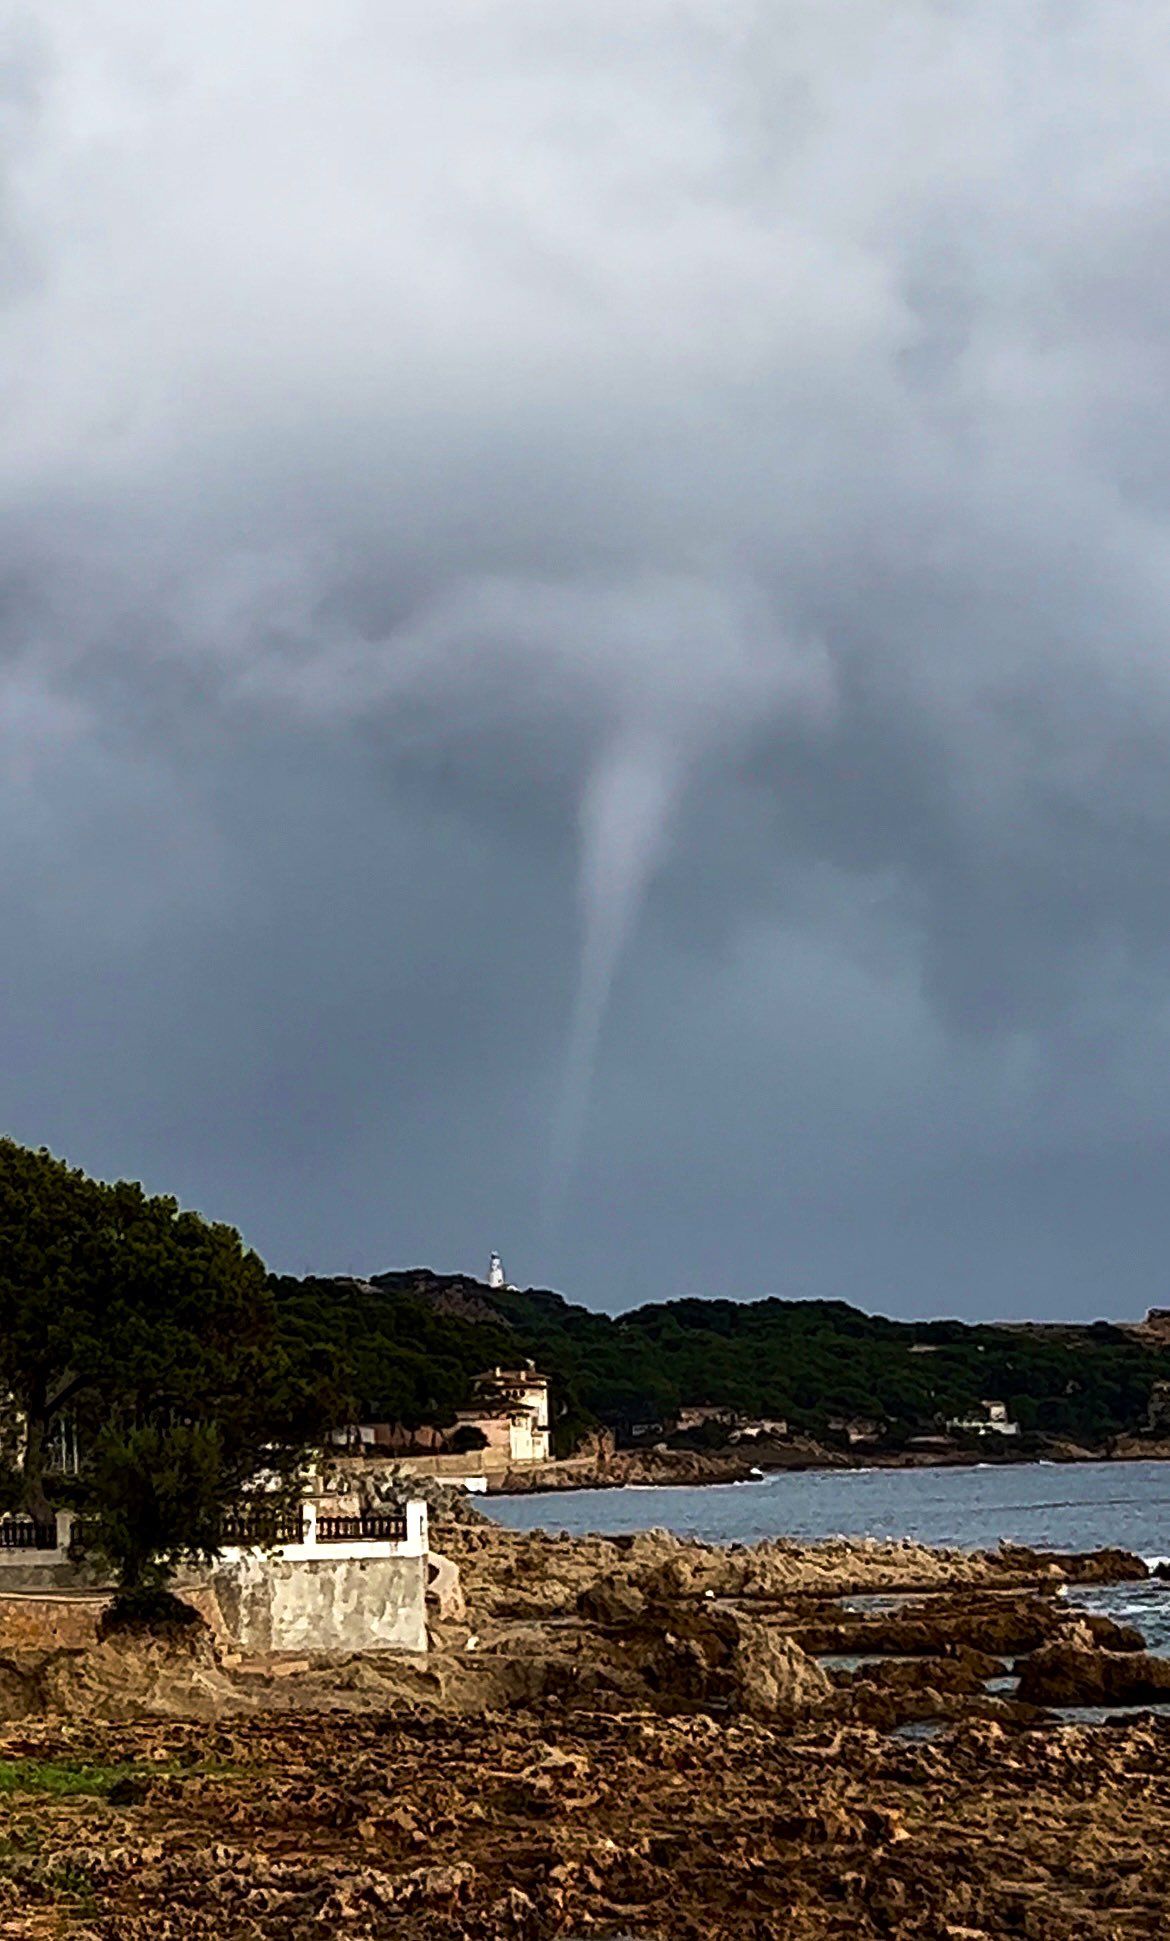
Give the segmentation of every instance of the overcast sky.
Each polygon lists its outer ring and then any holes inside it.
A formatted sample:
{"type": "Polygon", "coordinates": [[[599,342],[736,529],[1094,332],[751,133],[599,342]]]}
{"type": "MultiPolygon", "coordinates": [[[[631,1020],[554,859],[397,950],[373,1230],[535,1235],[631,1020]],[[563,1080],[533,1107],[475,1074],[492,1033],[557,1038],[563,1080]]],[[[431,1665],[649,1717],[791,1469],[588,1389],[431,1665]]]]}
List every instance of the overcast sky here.
{"type": "Polygon", "coordinates": [[[2,1126],[102,1175],[130,1174],[230,1222],[285,1271],[480,1270],[498,1246],[510,1275],[607,1308],[688,1292],[833,1296],[897,1314],[1125,1316],[1170,1300],[1170,13],[1151,0],[315,0],[206,0],[185,10],[134,0],[17,0],[0,69],[0,1099],[2,1126]]]}

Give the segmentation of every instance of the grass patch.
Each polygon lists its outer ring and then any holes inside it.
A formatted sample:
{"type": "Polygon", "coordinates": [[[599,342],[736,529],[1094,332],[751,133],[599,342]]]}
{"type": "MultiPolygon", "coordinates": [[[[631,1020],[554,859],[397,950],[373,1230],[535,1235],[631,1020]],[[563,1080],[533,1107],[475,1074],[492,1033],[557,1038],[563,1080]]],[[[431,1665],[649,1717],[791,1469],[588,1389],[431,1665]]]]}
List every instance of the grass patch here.
{"type": "Polygon", "coordinates": [[[115,1805],[135,1804],[150,1781],[163,1777],[223,1776],[245,1771],[238,1763],[179,1755],[170,1759],[109,1764],[75,1758],[0,1757],[0,1800],[14,1795],[38,1795],[56,1798],[82,1797],[111,1799],[115,1805]]]}
{"type": "Polygon", "coordinates": [[[0,1758],[0,1797],[15,1794],[38,1794],[58,1798],[81,1796],[104,1798],[122,1781],[145,1780],[159,1773],[160,1767],[127,1764],[105,1765],[70,1759],[0,1758]]]}

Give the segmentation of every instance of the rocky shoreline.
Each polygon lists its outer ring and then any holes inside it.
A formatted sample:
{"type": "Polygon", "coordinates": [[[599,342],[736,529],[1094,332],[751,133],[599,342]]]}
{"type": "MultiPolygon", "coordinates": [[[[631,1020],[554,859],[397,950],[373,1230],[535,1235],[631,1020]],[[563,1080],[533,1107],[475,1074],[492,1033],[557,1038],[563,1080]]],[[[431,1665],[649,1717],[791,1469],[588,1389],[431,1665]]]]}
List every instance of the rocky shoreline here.
{"type": "Polygon", "coordinates": [[[1098,1450],[1060,1441],[1020,1450],[1012,1442],[985,1444],[974,1450],[896,1451],[873,1449],[842,1451],[803,1437],[787,1442],[746,1443],[708,1451],[673,1449],[624,1450],[553,1462],[514,1466],[488,1475],[489,1494],[522,1495],[624,1487],[682,1487],[749,1482],[763,1473],[842,1470],[971,1468],[991,1462],[1005,1466],[1040,1463],[1073,1464],[1105,1462],[1170,1461],[1170,1441],[1123,1437],[1098,1450]]]}
{"type": "Polygon", "coordinates": [[[930,1941],[1072,1941],[1162,1935],[1170,1883],[1170,1716],[1119,1710],[1170,1701],[1170,1661],[1149,1654],[1138,1631],[1076,1607],[1082,1585],[1149,1579],[1145,1564],[1120,1550],[1064,1557],[1009,1546],[981,1555],[870,1541],[718,1548],[651,1531],[619,1538],[516,1534],[486,1519],[468,1499],[435,1489],[430,1653],[291,1662],[229,1660],[205,1631],[177,1638],[109,1638],[88,1651],[31,1652],[0,1650],[0,1933],[126,1941],[229,1935],[493,1941],[624,1935],[642,1941],[823,1941],[907,1935],[930,1941]],[[1072,1724],[1055,1706],[1110,1707],[1115,1725],[1072,1724]]]}

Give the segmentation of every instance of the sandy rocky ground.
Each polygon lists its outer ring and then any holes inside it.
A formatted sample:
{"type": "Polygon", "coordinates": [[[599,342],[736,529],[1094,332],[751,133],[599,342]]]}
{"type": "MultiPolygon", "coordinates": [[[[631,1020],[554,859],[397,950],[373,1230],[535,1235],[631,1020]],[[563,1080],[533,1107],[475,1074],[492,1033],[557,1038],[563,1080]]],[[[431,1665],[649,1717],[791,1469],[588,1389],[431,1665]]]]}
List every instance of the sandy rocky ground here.
{"type": "Polygon", "coordinates": [[[81,1651],[0,1654],[0,1935],[165,1941],[165,1937],[587,1937],[641,1941],[917,1936],[937,1941],[1163,1936],[1170,1930],[1170,1718],[1132,1710],[1103,1725],[1069,1724],[1046,1708],[1081,1701],[1146,1705],[1170,1694],[1170,1665],[1145,1655],[1139,1635],[1076,1611],[1076,1583],[1145,1573],[1121,1553],[1056,1562],[1017,1550],[980,1559],[899,1545],[767,1545],[721,1552],[654,1533],[617,1541],[517,1535],[484,1523],[467,1503],[434,1524],[450,1563],[436,1584],[433,1651],[424,1662],[370,1655],[341,1663],[232,1663],[202,1630],[178,1640],[110,1639],[81,1651]]]}

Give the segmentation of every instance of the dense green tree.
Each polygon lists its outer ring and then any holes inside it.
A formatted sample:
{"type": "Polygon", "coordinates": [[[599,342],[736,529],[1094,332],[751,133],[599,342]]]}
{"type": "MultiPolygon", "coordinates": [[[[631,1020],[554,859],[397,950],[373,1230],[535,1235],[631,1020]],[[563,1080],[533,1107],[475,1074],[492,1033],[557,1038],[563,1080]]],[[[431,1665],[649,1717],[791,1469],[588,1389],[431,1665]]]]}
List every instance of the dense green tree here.
{"type": "Polygon", "coordinates": [[[228,1226],[212,1224],[131,1182],[96,1182],[52,1157],[3,1139],[0,1143],[0,1373],[23,1425],[23,1497],[33,1514],[49,1514],[44,1448],[55,1419],[68,1406],[89,1453],[75,1492],[127,1581],[140,1581],[153,1556],[164,1562],[182,1549],[207,1550],[215,1520],[242,1496],[261,1467],[275,1479],[292,1475],[307,1441],[319,1437],[339,1398],[328,1346],[281,1328],[280,1311],[263,1264],[228,1226]]]}
{"type": "Polygon", "coordinates": [[[45,1440],[60,1412],[80,1401],[103,1354],[103,1326],[112,1291],[110,1221],[103,1187],[43,1152],[33,1152],[8,1139],[0,1139],[0,1373],[18,1426],[23,1496],[29,1508],[41,1518],[51,1514],[44,1487],[45,1440]]]}
{"type": "Polygon", "coordinates": [[[161,1585],[182,1556],[215,1554],[226,1501],[224,1453],[215,1424],[201,1423],[108,1428],[99,1432],[91,1459],[87,1550],[100,1552],[114,1567],[121,1591],[134,1595],[161,1585]]]}

